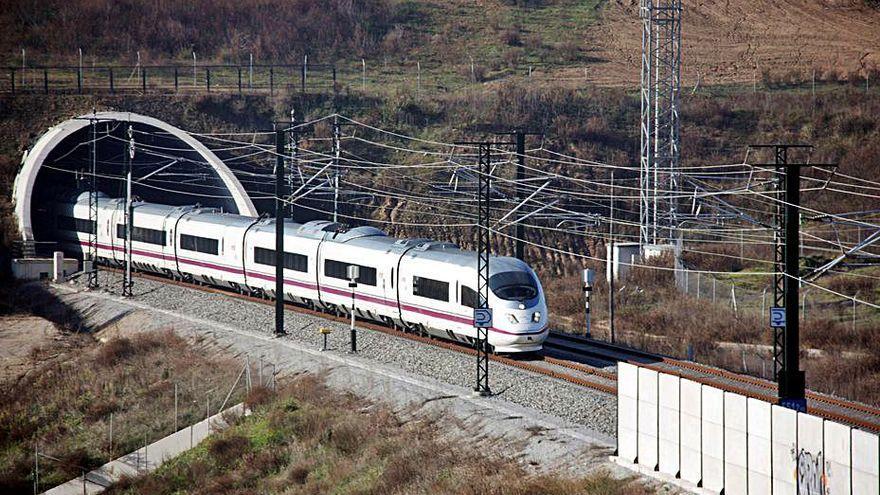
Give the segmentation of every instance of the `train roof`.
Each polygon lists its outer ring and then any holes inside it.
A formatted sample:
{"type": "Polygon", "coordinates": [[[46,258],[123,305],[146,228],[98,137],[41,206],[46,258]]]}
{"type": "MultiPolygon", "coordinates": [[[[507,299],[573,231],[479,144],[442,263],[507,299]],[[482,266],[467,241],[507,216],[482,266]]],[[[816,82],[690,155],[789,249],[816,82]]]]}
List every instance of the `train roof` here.
{"type": "MultiPolygon", "coordinates": [[[[422,238],[398,238],[388,236],[383,230],[370,226],[361,226],[349,228],[341,224],[325,220],[315,220],[302,224],[290,221],[285,222],[285,235],[290,235],[345,244],[392,253],[401,253],[408,251],[406,255],[413,258],[450,263],[462,267],[475,267],[477,262],[477,252],[462,250],[453,243],[422,238]]],[[[217,225],[248,227],[256,220],[252,217],[222,212],[213,208],[204,208],[197,206],[173,206],[142,202],[135,202],[137,212],[145,212],[161,215],[166,215],[175,211],[192,211],[188,218],[217,225]]],[[[528,265],[517,258],[492,255],[490,263],[490,274],[528,269],[528,265]]],[[[259,219],[253,230],[264,232],[274,232],[275,218],[259,219]]],[[[77,203],[88,204],[89,192],[83,192],[73,196],[70,200],[77,203]]],[[[98,193],[99,203],[109,204],[122,202],[122,199],[112,199],[102,193],[98,193]]]]}
{"type": "Polygon", "coordinates": [[[216,225],[220,225],[226,227],[240,227],[245,228],[253,224],[257,219],[251,217],[228,213],[221,212],[215,209],[209,209],[201,208],[192,211],[192,213],[185,218],[187,220],[198,219],[199,222],[208,223],[216,225]]]}

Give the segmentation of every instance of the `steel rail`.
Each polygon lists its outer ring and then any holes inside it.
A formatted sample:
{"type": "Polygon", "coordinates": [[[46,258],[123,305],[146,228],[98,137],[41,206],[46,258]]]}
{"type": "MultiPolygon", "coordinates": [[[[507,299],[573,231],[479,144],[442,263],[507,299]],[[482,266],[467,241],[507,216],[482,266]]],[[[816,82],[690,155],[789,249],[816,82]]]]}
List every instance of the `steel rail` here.
{"type": "MultiPolygon", "coordinates": [[[[612,384],[590,380],[577,376],[556,371],[533,363],[495,354],[489,354],[490,360],[509,366],[557,379],[612,395],[617,396],[616,375],[599,369],[580,365],[576,363],[547,357],[539,356],[540,360],[597,377],[612,382],[612,384]]],[[[160,275],[134,271],[133,276],[166,284],[175,285],[204,292],[221,295],[259,304],[274,305],[274,299],[266,299],[221,288],[173,279],[160,275]]],[[[361,327],[418,342],[473,356],[477,353],[472,347],[468,347],[452,342],[410,333],[375,322],[361,320],[357,323],[361,327]]],[[[348,324],[349,320],[344,317],[312,309],[285,301],[285,310],[316,317],[340,323],[348,324]]],[[[105,266],[101,269],[119,273],[120,269],[105,266]]]]}
{"type": "MultiPolygon", "coordinates": [[[[651,361],[665,364],[695,373],[700,373],[766,389],[775,389],[775,384],[756,378],[623,346],[552,331],[545,345],[549,347],[565,348],[565,352],[616,361],[621,361],[663,373],[670,374],[715,387],[719,389],[772,403],[776,402],[776,396],[720,382],[707,377],[687,375],[645,361],[651,361]],[[580,350],[551,342],[552,338],[572,341],[606,350],[607,352],[580,350]],[[609,353],[628,355],[636,359],[610,357],[609,353]]],[[[491,353],[490,360],[506,365],[612,395],[617,395],[616,374],[594,367],[545,355],[538,355],[539,361],[566,368],[597,377],[601,381],[595,381],[549,369],[533,362],[523,361],[491,353]]],[[[880,433],[880,409],[808,391],[807,398],[833,406],[878,416],[878,421],[870,421],[826,408],[812,407],[810,412],[826,418],[880,433]]],[[[473,356],[477,352],[472,348],[453,342],[406,332],[380,323],[360,320],[359,325],[363,328],[473,356]]],[[[243,294],[227,289],[173,279],[160,275],[138,272],[132,276],[266,305],[274,305],[274,300],[243,294]]],[[[344,317],[312,309],[285,301],[285,310],[346,324],[348,320],[344,317]]],[[[104,266],[102,269],[120,273],[119,269],[104,266]]]]}
{"type": "MultiPolygon", "coordinates": [[[[723,390],[774,403],[778,402],[775,394],[776,384],[766,380],[688,361],[681,360],[623,346],[558,332],[552,332],[544,346],[563,348],[575,354],[579,353],[578,348],[556,343],[551,340],[555,338],[603,349],[615,353],[632,356],[637,359],[620,359],[625,362],[663,373],[671,374],[719,388],[723,390]],[[687,375],[651,363],[660,363],[692,372],[713,376],[756,387],[773,393],[764,393],[727,384],[704,377],[687,375]]],[[[872,406],[813,392],[808,390],[806,394],[808,399],[831,406],[858,412],[878,417],[878,421],[869,421],[847,415],[830,409],[813,406],[810,411],[827,418],[845,422],[880,432],[880,409],[872,406]]],[[[581,355],[602,356],[601,352],[582,350],[581,355]]]]}

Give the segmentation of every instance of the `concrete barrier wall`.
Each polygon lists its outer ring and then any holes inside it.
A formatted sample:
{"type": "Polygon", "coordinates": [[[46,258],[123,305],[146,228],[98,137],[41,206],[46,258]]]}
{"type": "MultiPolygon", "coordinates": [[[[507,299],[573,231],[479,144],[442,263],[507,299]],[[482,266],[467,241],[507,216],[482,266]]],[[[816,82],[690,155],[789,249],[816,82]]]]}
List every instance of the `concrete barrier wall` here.
{"type": "Polygon", "coordinates": [[[772,493],[771,437],[772,433],[771,421],[771,403],[749,397],[747,401],[748,483],[748,495],[768,495],[772,493]]]}
{"type": "Polygon", "coordinates": [[[623,460],[632,463],[636,462],[638,453],[638,367],[622,362],[618,364],[618,426],[617,430],[618,438],[618,457],[623,460]]]}
{"type": "Polygon", "coordinates": [[[772,494],[777,495],[797,495],[797,481],[796,476],[797,466],[796,462],[797,442],[797,413],[792,410],[778,406],[772,404],[771,408],[772,434],[771,438],[772,460],[772,494]]]}
{"type": "Polygon", "coordinates": [[[638,368],[638,464],[652,470],[658,469],[658,453],[659,439],[658,432],[659,428],[658,421],[659,405],[658,396],[659,392],[658,387],[659,376],[658,372],[644,368],[638,368]]]}
{"type": "Polygon", "coordinates": [[[704,385],[701,387],[702,393],[702,485],[704,489],[713,492],[720,493],[724,487],[724,391],[713,387],[704,385]]]}
{"type": "Polygon", "coordinates": [[[686,379],[680,379],[680,435],[681,439],[680,460],[680,475],[682,479],[695,485],[701,484],[702,477],[702,387],[699,383],[686,379]]]}
{"type": "Polygon", "coordinates": [[[679,483],[683,487],[703,493],[723,493],[727,495],[880,495],[880,439],[877,435],[834,422],[675,376],[621,362],[618,367],[618,460],[626,465],[635,465],[642,472],[679,483]]]}
{"type": "Polygon", "coordinates": [[[825,463],[824,467],[825,477],[826,493],[833,494],[851,494],[852,464],[852,428],[832,421],[824,421],[824,447],[825,463]]]}
{"type": "Polygon", "coordinates": [[[679,475],[680,467],[680,448],[681,444],[680,431],[680,377],[666,374],[659,374],[659,401],[659,413],[658,422],[660,426],[659,431],[659,472],[673,476],[679,475]]]}
{"type": "Polygon", "coordinates": [[[875,434],[853,429],[851,438],[852,446],[852,494],[859,494],[864,493],[869,494],[880,493],[880,438],[875,434]]]}
{"type": "Polygon", "coordinates": [[[748,453],[747,430],[747,400],[745,396],[733,393],[725,392],[724,397],[724,491],[725,495],[748,495],[748,453]]]}
{"type": "Polygon", "coordinates": [[[824,487],[824,419],[803,413],[797,413],[797,440],[796,473],[798,494],[825,494],[824,487]]]}

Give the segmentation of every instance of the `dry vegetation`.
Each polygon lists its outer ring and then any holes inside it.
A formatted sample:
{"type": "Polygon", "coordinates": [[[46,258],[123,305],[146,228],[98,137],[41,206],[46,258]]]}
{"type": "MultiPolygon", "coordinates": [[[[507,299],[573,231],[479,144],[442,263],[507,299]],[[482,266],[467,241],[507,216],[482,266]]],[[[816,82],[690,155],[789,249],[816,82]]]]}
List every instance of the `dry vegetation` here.
{"type": "Polygon", "coordinates": [[[23,47],[37,57],[55,54],[69,61],[75,60],[77,48],[82,48],[87,56],[105,58],[129,57],[138,50],[144,60],[158,60],[189,57],[193,50],[203,60],[227,60],[242,62],[251,54],[263,61],[299,61],[304,54],[321,55],[333,58],[342,53],[359,56],[372,54],[385,37],[394,20],[394,3],[387,0],[348,1],[298,0],[293,1],[263,0],[240,1],[230,0],[205,0],[181,2],[127,2],[92,0],[31,2],[26,0],[12,0],[6,3],[0,15],[0,29],[3,33],[0,50],[5,53],[18,53],[23,47]]]}
{"type": "MultiPolygon", "coordinates": [[[[854,77],[863,80],[866,70],[876,70],[880,65],[876,49],[880,41],[880,32],[876,28],[880,20],[877,1],[871,0],[789,0],[781,2],[772,0],[684,0],[683,4],[682,51],[684,84],[752,83],[754,77],[760,84],[762,77],[775,80],[810,80],[812,70],[816,69],[819,77],[854,77]],[[811,33],[808,37],[801,36],[805,32],[811,33]]],[[[638,84],[638,71],[631,70],[639,64],[641,26],[637,21],[639,3],[618,0],[607,3],[599,29],[592,33],[591,40],[597,47],[597,57],[604,61],[596,67],[594,78],[597,82],[611,84],[638,84]]]]}
{"type": "Polygon", "coordinates": [[[255,389],[248,399],[255,409],[254,414],[162,467],[155,474],[121,481],[107,493],[114,494],[222,493],[227,494],[263,493],[312,494],[335,493],[358,494],[376,493],[437,494],[545,494],[646,495],[650,491],[634,481],[613,479],[602,472],[586,478],[568,478],[550,474],[532,474],[515,461],[498,456],[487,449],[478,450],[460,435],[448,435],[449,429],[461,427],[441,418],[404,420],[381,404],[373,404],[328,390],[319,378],[307,375],[284,386],[274,395],[263,389],[255,389]]]}
{"type": "Polygon", "coordinates": [[[241,364],[226,357],[213,357],[202,349],[197,349],[169,330],[108,339],[103,345],[88,334],[70,334],[55,342],[33,349],[31,356],[33,364],[26,373],[5,381],[0,388],[0,493],[29,493],[33,488],[34,448],[60,461],[41,459],[41,489],[46,489],[80,475],[82,468],[91,469],[170,433],[174,424],[174,383],[179,385],[179,427],[204,419],[206,396],[217,407],[233,383],[241,364]],[[110,445],[110,418],[113,422],[113,446],[110,445]]]}

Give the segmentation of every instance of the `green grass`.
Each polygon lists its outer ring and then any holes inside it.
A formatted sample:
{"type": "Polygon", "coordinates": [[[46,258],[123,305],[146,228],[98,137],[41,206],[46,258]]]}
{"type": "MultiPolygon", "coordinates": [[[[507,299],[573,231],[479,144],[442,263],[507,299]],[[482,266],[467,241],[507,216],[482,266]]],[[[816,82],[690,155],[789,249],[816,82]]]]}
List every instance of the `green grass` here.
{"type": "Polygon", "coordinates": [[[396,493],[474,493],[523,495],[528,494],[647,495],[648,489],[631,479],[614,479],[602,471],[582,478],[555,474],[536,474],[528,472],[516,461],[488,451],[479,451],[467,441],[451,440],[442,430],[448,423],[417,417],[404,421],[383,405],[370,403],[329,390],[318,377],[307,376],[282,385],[275,396],[262,389],[256,402],[252,401],[253,414],[239,419],[234,425],[204,441],[196,448],[168,462],[151,474],[122,480],[108,490],[108,494],[166,494],[199,491],[231,493],[318,493],[337,494],[396,493]]]}

